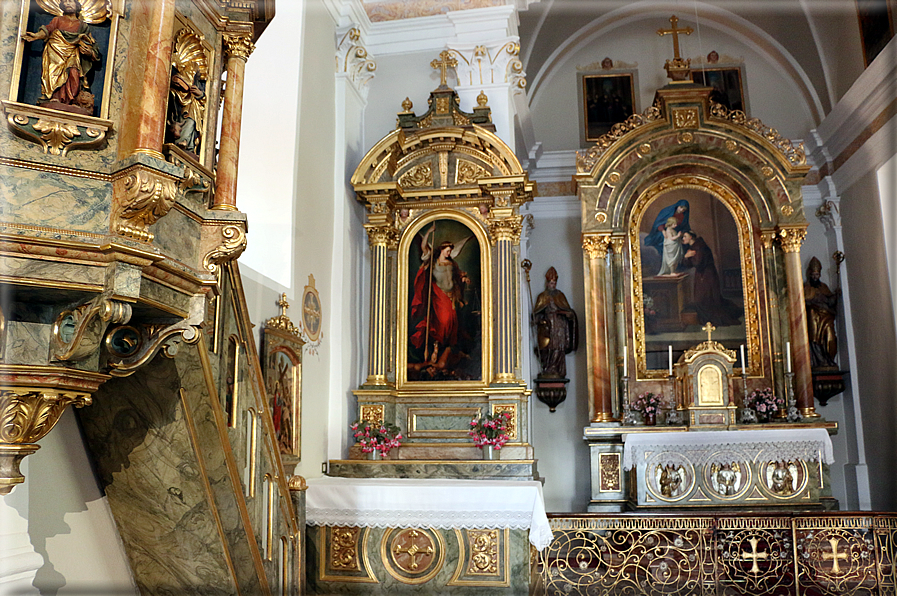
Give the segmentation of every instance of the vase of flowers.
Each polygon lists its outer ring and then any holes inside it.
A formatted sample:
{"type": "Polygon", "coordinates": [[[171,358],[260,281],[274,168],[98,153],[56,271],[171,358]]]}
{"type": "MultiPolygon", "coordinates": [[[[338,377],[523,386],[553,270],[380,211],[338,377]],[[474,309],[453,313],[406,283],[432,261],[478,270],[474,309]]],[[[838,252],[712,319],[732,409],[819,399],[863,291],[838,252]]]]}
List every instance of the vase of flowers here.
{"type": "Polygon", "coordinates": [[[469,432],[476,446],[483,450],[484,459],[494,459],[496,451],[500,450],[508,441],[507,427],[512,415],[508,412],[499,412],[480,417],[474,418],[470,423],[471,428],[469,432]]]}
{"type": "Polygon", "coordinates": [[[650,392],[646,392],[639,395],[632,405],[632,409],[641,413],[646,426],[655,426],[657,414],[663,405],[663,395],[650,392]]]}
{"type": "Polygon", "coordinates": [[[755,411],[759,422],[765,422],[769,421],[770,417],[777,412],[783,410],[784,406],[784,398],[775,396],[771,388],[766,388],[762,389],[755,389],[744,399],[743,408],[749,408],[755,411]]]}
{"type": "Polygon", "coordinates": [[[362,452],[368,454],[369,459],[376,460],[386,456],[391,449],[400,447],[403,436],[397,426],[388,422],[372,422],[365,420],[361,420],[350,425],[354,436],[362,448],[362,452]]]}

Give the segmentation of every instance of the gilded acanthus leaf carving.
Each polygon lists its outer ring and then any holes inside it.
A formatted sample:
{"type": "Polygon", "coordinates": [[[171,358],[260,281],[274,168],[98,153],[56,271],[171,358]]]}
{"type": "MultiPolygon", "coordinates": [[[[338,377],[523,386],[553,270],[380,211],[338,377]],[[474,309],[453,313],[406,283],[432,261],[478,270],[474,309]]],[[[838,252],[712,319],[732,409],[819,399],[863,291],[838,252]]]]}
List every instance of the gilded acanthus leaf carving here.
{"type": "Polygon", "coordinates": [[[44,150],[54,155],[64,155],[67,151],[67,145],[71,142],[74,137],[80,136],[80,131],[76,125],[62,122],[40,119],[32,126],[36,131],[44,133],[41,137],[44,146],[44,150]]]}
{"type": "Polygon", "coordinates": [[[225,242],[211,251],[204,257],[203,262],[204,267],[212,274],[217,274],[222,263],[237,259],[245,249],[247,245],[247,241],[245,233],[241,227],[234,225],[223,226],[222,232],[225,242]]]}
{"type": "Polygon", "coordinates": [[[480,178],[489,177],[491,174],[483,167],[477,164],[467,160],[457,159],[456,182],[457,185],[472,184],[476,184],[480,178]]]}
{"type": "Polygon", "coordinates": [[[116,232],[146,242],[151,242],[154,236],[148,231],[148,227],[166,215],[175,203],[178,191],[178,187],[175,180],[145,169],[138,169],[126,177],[123,186],[124,194],[122,207],[118,215],[119,219],[124,220],[118,224],[116,232]]]}
{"type": "Polygon", "coordinates": [[[400,186],[404,188],[419,188],[433,185],[433,174],[430,162],[427,162],[416,165],[401,175],[398,181],[400,186]]]}
{"type": "Polygon", "coordinates": [[[90,404],[92,400],[88,393],[3,389],[0,392],[0,441],[13,444],[34,443],[44,437],[53,427],[66,407],[72,405],[79,407],[90,404]]]}

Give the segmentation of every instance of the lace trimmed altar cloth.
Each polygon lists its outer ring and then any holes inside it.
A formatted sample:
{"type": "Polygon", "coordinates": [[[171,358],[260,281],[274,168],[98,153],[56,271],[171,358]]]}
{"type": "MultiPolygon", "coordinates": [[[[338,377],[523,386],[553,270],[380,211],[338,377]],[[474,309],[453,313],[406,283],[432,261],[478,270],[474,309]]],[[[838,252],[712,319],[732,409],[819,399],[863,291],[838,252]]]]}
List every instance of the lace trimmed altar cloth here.
{"type": "MultiPolygon", "coordinates": [[[[714,455],[727,448],[737,450],[748,448],[762,450],[764,457],[771,461],[788,460],[819,461],[820,456],[825,464],[834,464],[833,446],[828,431],[820,428],[799,429],[765,429],[737,431],[701,431],[679,432],[641,433],[624,434],[623,468],[628,471],[645,459],[645,455],[667,452],[685,457],[696,465],[703,465],[711,462],[714,455]]],[[[675,463],[658,460],[658,464],[675,463]]]]}
{"type": "Polygon", "coordinates": [[[552,532],[546,515],[541,483],[534,481],[499,481],[444,479],[349,478],[322,477],[308,480],[306,515],[308,525],[392,528],[429,527],[443,529],[460,528],[473,529],[496,528],[529,529],[529,540],[540,551],[552,542],[552,532]]]}

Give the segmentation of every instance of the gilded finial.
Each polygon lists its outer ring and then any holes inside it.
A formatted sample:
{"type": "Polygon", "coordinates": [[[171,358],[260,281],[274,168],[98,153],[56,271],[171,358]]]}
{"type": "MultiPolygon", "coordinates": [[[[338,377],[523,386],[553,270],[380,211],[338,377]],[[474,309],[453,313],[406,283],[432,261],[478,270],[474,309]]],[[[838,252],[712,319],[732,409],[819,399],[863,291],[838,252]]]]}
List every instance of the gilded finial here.
{"type": "Polygon", "coordinates": [[[479,107],[486,107],[488,102],[488,98],[482,90],[479,95],[477,97],[477,103],[479,107]]]}
{"type": "Polygon", "coordinates": [[[413,104],[409,97],[407,97],[402,101],[401,106],[403,110],[403,111],[407,113],[412,111],[413,105],[413,104]]]}
{"type": "Polygon", "coordinates": [[[287,296],[284,292],[276,304],[280,307],[281,313],[280,311],[280,316],[285,316],[286,311],[289,307],[289,304],[287,300],[287,296]]]}
{"type": "Polygon", "coordinates": [[[707,342],[711,342],[711,336],[712,332],[716,330],[716,327],[711,324],[712,323],[708,321],[706,325],[702,327],[702,330],[706,332],[708,336],[707,342]]]}

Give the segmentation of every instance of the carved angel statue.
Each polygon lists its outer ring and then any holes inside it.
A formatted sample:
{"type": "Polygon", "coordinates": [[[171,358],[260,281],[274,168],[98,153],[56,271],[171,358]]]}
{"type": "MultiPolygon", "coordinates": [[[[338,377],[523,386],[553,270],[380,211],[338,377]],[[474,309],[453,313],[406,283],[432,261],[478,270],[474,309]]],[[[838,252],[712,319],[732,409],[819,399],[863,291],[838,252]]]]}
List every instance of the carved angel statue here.
{"type": "Polygon", "coordinates": [[[434,249],[432,243],[436,227],[435,222],[421,238],[421,263],[414,281],[410,318],[410,343],[415,350],[423,350],[422,362],[409,364],[410,368],[419,370],[428,366],[440,371],[453,369],[463,355],[459,349],[459,341],[465,329],[459,318],[460,311],[468,304],[467,291],[470,285],[468,274],[462,270],[455,260],[473,236],[468,236],[456,242],[443,241],[434,249]]]}
{"type": "Polygon", "coordinates": [[[711,467],[711,475],[716,486],[714,487],[718,493],[724,496],[733,496],[737,491],[741,473],[739,464],[737,462],[720,464],[714,463],[711,467]]]}
{"type": "Polygon", "coordinates": [[[89,115],[93,114],[94,100],[87,77],[93,67],[102,58],[96,41],[91,33],[89,25],[101,23],[111,12],[111,0],[61,0],[57,2],[46,0],[37,0],[38,5],[48,13],[56,15],[47,26],[42,26],[35,32],[25,32],[21,38],[27,42],[45,40],[42,56],[41,93],[38,104],[57,109],[89,115]]]}
{"type": "Polygon", "coordinates": [[[660,470],[659,484],[662,496],[670,498],[678,495],[679,490],[683,482],[683,471],[681,467],[677,467],[673,464],[668,464],[665,466],[659,466],[660,470]]]}

